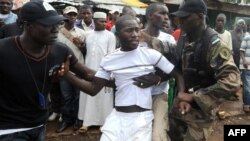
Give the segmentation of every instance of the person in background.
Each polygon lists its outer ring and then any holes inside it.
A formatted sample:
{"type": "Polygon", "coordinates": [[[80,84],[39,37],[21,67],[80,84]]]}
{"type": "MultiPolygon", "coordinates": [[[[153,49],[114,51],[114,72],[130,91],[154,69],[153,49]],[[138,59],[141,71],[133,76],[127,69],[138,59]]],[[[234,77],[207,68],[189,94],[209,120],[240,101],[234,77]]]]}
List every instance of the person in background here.
{"type": "MultiPolygon", "coordinates": [[[[74,130],[78,130],[81,126],[83,121],[78,119],[79,105],[79,100],[80,90],[71,84],[65,79],[61,78],[60,81],[60,86],[62,99],[61,106],[62,122],[59,123],[59,125],[56,130],[57,133],[63,132],[66,128],[72,125],[74,130]]],[[[71,49],[78,60],[79,63],[84,64],[84,58],[81,50],[83,49],[85,42],[85,31],[75,26],[75,22],[77,17],[78,12],[76,8],[72,6],[68,6],[63,10],[63,14],[65,18],[65,22],[64,26],[60,28],[58,36],[58,41],[63,43],[65,44],[71,49]]]]}
{"type": "Polygon", "coordinates": [[[23,32],[23,29],[22,24],[19,18],[19,14],[21,7],[26,3],[30,1],[28,0],[14,0],[13,3],[12,11],[13,10],[17,14],[17,18],[15,22],[5,25],[4,26],[0,28],[0,39],[12,36],[19,35],[23,32]]]}
{"type": "Polygon", "coordinates": [[[236,21],[236,24],[234,29],[230,32],[232,37],[232,45],[233,55],[234,61],[237,67],[239,68],[240,60],[240,50],[241,42],[244,36],[244,34],[243,30],[245,25],[245,21],[242,19],[240,19],[236,21]]]}
{"type": "Polygon", "coordinates": [[[226,19],[226,15],[222,13],[221,13],[217,15],[216,22],[215,30],[218,34],[219,38],[220,36],[221,42],[222,40],[231,51],[232,49],[232,40],[231,33],[225,29],[226,19]]]}
{"type": "Polygon", "coordinates": [[[118,9],[117,11],[116,9],[114,10],[109,11],[110,17],[111,15],[110,20],[109,18],[106,25],[106,29],[109,31],[111,31],[112,27],[114,26],[116,21],[120,14],[118,9]]]}
{"type": "Polygon", "coordinates": [[[250,55],[249,57],[250,51],[250,35],[248,35],[243,38],[240,49],[241,60],[240,64],[240,68],[242,72],[241,77],[243,85],[243,111],[247,112],[245,113],[250,113],[250,80],[250,66],[249,68],[250,62],[250,55]]]}
{"type": "MultiPolygon", "coordinates": [[[[105,29],[105,25],[107,17],[106,13],[102,12],[95,12],[93,16],[94,21],[95,25],[95,30],[86,35],[86,52],[85,65],[90,68],[96,71],[97,71],[104,56],[109,54],[115,50],[116,42],[115,35],[111,32],[105,29]]],[[[113,90],[112,88],[104,87],[97,95],[93,97],[85,94],[86,93],[81,93],[80,95],[80,99],[79,116],[78,114],[79,119],[83,120],[83,122],[82,126],[79,131],[83,133],[87,131],[89,126],[101,126],[103,125],[106,118],[111,112],[113,108],[113,90]]]]}
{"type": "Polygon", "coordinates": [[[170,18],[172,22],[172,24],[174,28],[174,30],[172,34],[176,41],[177,43],[181,35],[180,23],[179,18],[174,16],[170,15],[170,18]]]}
{"type": "MultiPolygon", "coordinates": [[[[157,86],[153,86],[152,90],[153,100],[153,109],[152,109],[154,114],[153,127],[153,136],[152,141],[168,141],[170,140],[168,136],[167,131],[169,130],[168,113],[167,92],[168,94],[168,81],[164,80],[162,80],[157,86]]],[[[168,14],[169,14],[168,8],[164,5],[160,3],[152,3],[147,7],[146,12],[147,23],[145,29],[142,29],[142,33],[143,32],[151,36],[159,39],[163,44],[167,44],[170,46],[175,46],[176,42],[173,36],[172,35],[165,32],[168,25],[169,26],[170,26],[168,14]]],[[[143,41],[141,41],[139,45],[139,46],[151,48],[151,46],[147,43],[143,41]]],[[[163,72],[159,70],[155,73],[163,73],[163,72]]]]}
{"type": "Polygon", "coordinates": [[[173,34],[172,34],[176,41],[177,43],[181,34],[181,29],[180,28],[176,28],[178,29],[174,30],[173,34]]]}
{"type": "Polygon", "coordinates": [[[249,25],[245,24],[243,29],[244,35],[244,37],[250,35],[250,34],[248,30],[248,26],[249,25]]]}
{"type": "Polygon", "coordinates": [[[2,27],[4,25],[16,22],[17,17],[18,16],[11,11],[11,10],[13,6],[13,1],[11,0],[0,0],[0,27],[2,27]]]}
{"type": "MultiPolygon", "coordinates": [[[[136,12],[131,8],[133,7],[128,6],[124,6],[122,10],[122,13],[120,14],[121,16],[124,15],[130,15],[134,17],[136,17],[136,12]]],[[[115,35],[116,29],[114,24],[111,29],[111,33],[112,31],[115,35]]]]}
{"type": "Polygon", "coordinates": [[[75,24],[77,27],[83,29],[87,34],[89,31],[93,31],[95,29],[95,25],[93,19],[92,20],[93,12],[92,8],[88,5],[83,5],[82,7],[81,5],[79,12],[79,17],[81,17],[77,20],[76,20],[75,24]]]}
{"type": "Polygon", "coordinates": [[[134,17],[136,17],[136,13],[133,9],[132,7],[128,6],[124,6],[122,10],[121,16],[126,15],[130,15],[134,17]]]}

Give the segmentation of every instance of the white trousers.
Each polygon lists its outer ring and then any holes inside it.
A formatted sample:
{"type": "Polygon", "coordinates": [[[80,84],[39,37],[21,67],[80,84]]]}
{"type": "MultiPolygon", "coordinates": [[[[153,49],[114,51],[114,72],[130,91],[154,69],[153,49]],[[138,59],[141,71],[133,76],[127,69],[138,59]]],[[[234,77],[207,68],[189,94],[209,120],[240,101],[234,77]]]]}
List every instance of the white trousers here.
{"type": "Polygon", "coordinates": [[[152,141],[152,121],[154,117],[152,111],[139,112],[129,113],[119,112],[114,109],[113,110],[109,116],[107,117],[105,122],[102,128],[101,127],[102,135],[100,141],[152,141]]]}

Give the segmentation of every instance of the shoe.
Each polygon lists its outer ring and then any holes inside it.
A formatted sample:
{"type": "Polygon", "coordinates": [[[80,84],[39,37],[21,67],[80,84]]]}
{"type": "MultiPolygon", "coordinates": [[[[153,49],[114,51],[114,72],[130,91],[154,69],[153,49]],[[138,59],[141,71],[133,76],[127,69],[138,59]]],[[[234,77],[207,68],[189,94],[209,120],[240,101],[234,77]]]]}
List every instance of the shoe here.
{"type": "Polygon", "coordinates": [[[60,122],[64,121],[62,119],[62,114],[60,114],[60,116],[58,120],[60,122]]]}
{"type": "Polygon", "coordinates": [[[78,119],[76,119],[74,124],[73,127],[73,128],[75,131],[80,129],[82,127],[83,121],[78,119]]]}
{"type": "Polygon", "coordinates": [[[54,121],[58,116],[59,118],[59,114],[54,112],[49,116],[48,121],[54,121]]]}
{"type": "Polygon", "coordinates": [[[60,123],[56,130],[57,133],[61,133],[62,132],[67,128],[73,124],[68,123],[64,121],[60,123]]]}

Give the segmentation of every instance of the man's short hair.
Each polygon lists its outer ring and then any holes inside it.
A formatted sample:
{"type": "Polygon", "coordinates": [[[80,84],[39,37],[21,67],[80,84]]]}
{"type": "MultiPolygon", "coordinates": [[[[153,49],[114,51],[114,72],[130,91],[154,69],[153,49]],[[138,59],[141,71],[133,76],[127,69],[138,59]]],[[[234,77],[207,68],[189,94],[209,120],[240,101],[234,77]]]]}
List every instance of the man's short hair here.
{"type": "Polygon", "coordinates": [[[90,9],[92,13],[93,11],[93,10],[91,6],[89,5],[84,5],[80,7],[79,12],[79,13],[83,11],[83,10],[90,9]]]}
{"type": "Polygon", "coordinates": [[[160,3],[153,3],[149,5],[146,10],[146,19],[148,20],[150,15],[156,11],[158,10],[158,6],[160,6],[164,5],[165,6],[164,4],[160,3]]]}
{"type": "Polygon", "coordinates": [[[136,13],[133,9],[132,7],[128,6],[124,6],[122,10],[122,13],[120,14],[125,15],[136,15],[136,13]]]}
{"type": "Polygon", "coordinates": [[[226,24],[226,15],[224,13],[220,13],[218,14],[216,19],[220,17],[222,17],[224,20],[224,24],[226,24]]]}
{"type": "Polygon", "coordinates": [[[130,15],[124,15],[120,17],[119,17],[116,22],[115,27],[116,27],[116,31],[119,33],[123,27],[124,26],[123,23],[128,20],[135,20],[136,22],[136,18],[130,15]]]}

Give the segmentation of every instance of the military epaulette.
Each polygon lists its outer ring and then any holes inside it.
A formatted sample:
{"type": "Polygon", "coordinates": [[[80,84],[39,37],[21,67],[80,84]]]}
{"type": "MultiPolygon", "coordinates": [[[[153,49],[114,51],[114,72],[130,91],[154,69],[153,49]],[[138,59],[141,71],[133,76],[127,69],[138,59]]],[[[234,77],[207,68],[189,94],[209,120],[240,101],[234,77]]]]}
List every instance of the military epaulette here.
{"type": "Polygon", "coordinates": [[[220,39],[217,35],[213,35],[215,36],[211,37],[210,42],[213,46],[214,45],[218,43],[219,41],[220,43],[220,39]]]}

